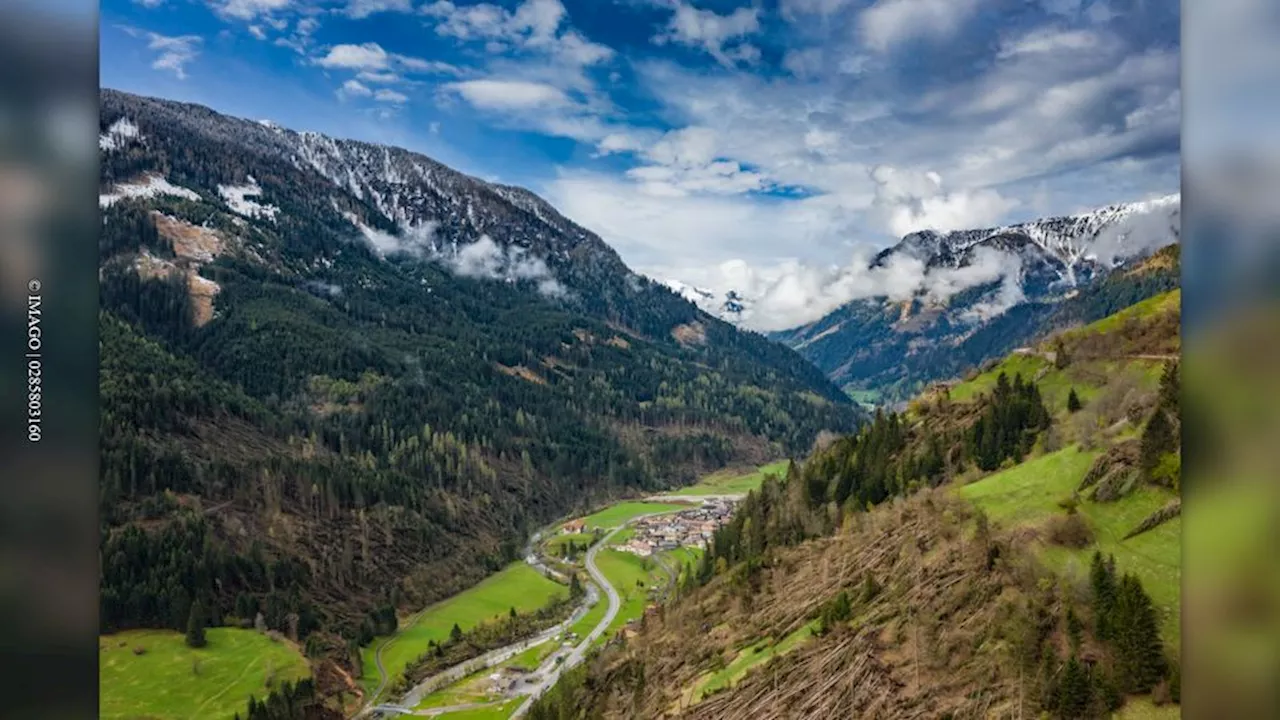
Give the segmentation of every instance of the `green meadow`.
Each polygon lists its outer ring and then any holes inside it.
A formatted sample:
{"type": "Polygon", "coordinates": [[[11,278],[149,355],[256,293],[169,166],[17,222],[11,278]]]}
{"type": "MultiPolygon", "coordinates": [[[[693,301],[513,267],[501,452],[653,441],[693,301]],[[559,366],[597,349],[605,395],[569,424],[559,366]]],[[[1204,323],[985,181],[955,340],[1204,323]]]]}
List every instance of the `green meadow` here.
{"type": "Polygon", "coordinates": [[[392,636],[377,639],[362,651],[364,674],[362,682],[370,690],[375,689],[379,683],[375,654],[382,647],[382,665],[392,678],[403,672],[405,668],[428,650],[430,641],[441,642],[447,638],[455,623],[464,631],[481,623],[503,617],[514,607],[517,612],[531,612],[546,605],[553,598],[567,596],[567,588],[547,578],[523,562],[516,562],[469,589],[431,606],[417,616],[415,621],[392,636]]]}
{"type": "Polygon", "coordinates": [[[785,476],[789,460],[780,460],[757,468],[750,472],[744,473],[732,470],[724,470],[705,476],[697,484],[679,489],[669,494],[677,496],[730,494],[745,493],[759,488],[767,475],[785,476]]]}
{"type": "Polygon", "coordinates": [[[598,512],[583,518],[585,526],[588,530],[595,528],[612,528],[620,526],[632,518],[651,513],[672,512],[688,508],[688,504],[670,503],[642,502],[637,501],[618,503],[598,512]]]}
{"type": "MultiPolygon", "coordinates": [[[[1126,534],[1175,497],[1171,492],[1147,486],[1115,502],[1103,503],[1082,500],[1077,508],[1094,535],[1094,543],[1083,550],[1045,544],[1037,544],[1037,555],[1044,564],[1062,576],[1078,581],[1087,580],[1091,557],[1095,550],[1115,555],[1119,571],[1135,573],[1162,614],[1162,636],[1174,651],[1180,646],[1181,518],[1176,518],[1140,535],[1124,540],[1126,534]]],[[[1059,502],[1069,497],[1078,485],[1099,453],[1083,451],[1073,446],[1034,459],[959,488],[959,494],[983,509],[991,520],[1006,527],[1037,526],[1064,511],[1059,502]]]]}
{"type": "Polygon", "coordinates": [[[287,641],[273,639],[255,631],[236,628],[211,628],[206,630],[207,646],[199,649],[187,648],[183,633],[166,630],[136,630],[101,636],[99,640],[100,684],[99,717],[109,720],[225,719],[246,711],[250,697],[265,698],[273,688],[286,681],[293,682],[310,675],[309,665],[297,648],[287,641]]]}
{"type": "Polygon", "coordinates": [[[641,616],[649,602],[648,594],[650,588],[667,581],[667,576],[656,559],[643,559],[631,553],[613,550],[603,550],[596,555],[596,563],[600,570],[617,590],[622,601],[620,611],[598,642],[604,642],[628,622],[641,616]]]}

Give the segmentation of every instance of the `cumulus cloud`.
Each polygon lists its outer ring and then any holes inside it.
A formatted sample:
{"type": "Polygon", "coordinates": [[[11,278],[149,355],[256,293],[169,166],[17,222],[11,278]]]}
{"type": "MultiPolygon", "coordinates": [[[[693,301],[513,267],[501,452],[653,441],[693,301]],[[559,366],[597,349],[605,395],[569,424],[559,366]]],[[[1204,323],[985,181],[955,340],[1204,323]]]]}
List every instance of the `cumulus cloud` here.
{"type": "Polygon", "coordinates": [[[935,172],[919,172],[899,169],[887,166],[877,166],[871,170],[871,176],[876,184],[876,194],[873,208],[883,227],[895,236],[902,236],[921,230],[935,230],[941,232],[962,229],[988,227],[999,222],[1011,210],[1018,205],[1018,201],[1003,197],[996,191],[988,189],[944,191],[941,176],[935,172]]]}
{"type": "Polygon", "coordinates": [[[372,91],[366,86],[356,80],[347,80],[337,92],[338,97],[344,100],[350,98],[368,97],[372,95],[372,91]]]}
{"type": "Polygon", "coordinates": [[[325,55],[315,61],[318,66],[334,69],[365,70],[384,70],[388,68],[390,63],[390,56],[378,43],[370,42],[362,44],[341,44],[331,47],[325,55]]]}
{"type": "Polygon", "coordinates": [[[752,63],[760,59],[760,50],[753,45],[742,40],[760,31],[759,8],[738,8],[728,15],[720,15],[710,10],[697,9],[680,0],[675,1],[673,15],[665,29],[652,39],[655,44],[673,43],[702,49],[726,67],[732,67],[738,62],[752,63]]]}
{"type": "Polygon", "coordinates": [[[556,279],[542,259],[530,254],[527,249],[516,246],[503,247],[487,235],[482,235],[476,242],[459,247],[454,255],[445,259],[446,266],[460,276],[510,282],[531,281],[535,283],[539,292],[545,296],[558,297],[565,295],[565,289],[556,279]]]}

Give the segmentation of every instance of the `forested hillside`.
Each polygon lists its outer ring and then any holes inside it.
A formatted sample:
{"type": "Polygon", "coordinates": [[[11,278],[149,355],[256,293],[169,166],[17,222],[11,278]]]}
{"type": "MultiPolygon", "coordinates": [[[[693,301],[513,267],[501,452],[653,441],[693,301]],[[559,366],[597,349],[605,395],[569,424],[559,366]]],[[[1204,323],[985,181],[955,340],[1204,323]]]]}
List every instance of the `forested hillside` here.
{"type": "Polygon", "coordinates": [[[630,272],[605,244],[523,190],[485,184],[406,151],[297,133],[223,116],[204,108],[104,91],[102,98],[101,385],[102,631],[148,626],[187,629],[198,608],[201,623],[264,625],[302,642],[316,665],[321,696],[342,685],[357,640],[395,616],[464,588],[516,557],[531,529],[599,499],[673,486],[732,461],[751,462],[807,451],[821,430],[850,431],[859,419],[840,391],[794,352],[706,315],[665,288],[630,272]]]}
{"type": "Polygon", "coordinates": [[[534,707],[531,718],[908,717],[1045,716],[1065,718],[1176,716],[1180,690],[1180,515],[1179,292],[1152,298],[1090,325],[1065,330],[961,381],[935,386],[900,413],[882,413],[857,433],[838,439],[748,497],[697,565],[686,568],[676,601],[652,609],[629,640],[617,642],[571,674],[534,707]]]}

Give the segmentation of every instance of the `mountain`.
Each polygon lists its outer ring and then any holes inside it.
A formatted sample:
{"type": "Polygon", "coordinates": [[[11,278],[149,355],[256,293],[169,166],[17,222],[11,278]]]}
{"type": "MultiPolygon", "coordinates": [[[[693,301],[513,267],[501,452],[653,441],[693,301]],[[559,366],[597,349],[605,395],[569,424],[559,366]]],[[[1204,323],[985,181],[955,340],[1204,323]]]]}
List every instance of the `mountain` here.
{"type": "Polygon", "coordinates": [[[904,413],[882,412],[856,434],[835,439],[747,497],[698,561],[682,569],[675,599],[653,607],[597,656],[569,673],[531,709],[530,720],[582,718],[869,717],[1179,717],[1181,583],[1179,330],[1181,293],[1175,289],[1008,355],[988,370],[917,396],[904,413]]]}
{"type": "Polygon", "coordinates": [[[100,123],[102,235],[100,243],[102,630],[188,627],[188,611],[197,601],[213,624],[261,621],[305,644],[323,692],[341,690],[361,643],[393,626],[397,609],[418,608],[466,587],[515,558],[531,529],[602,500],[668,487],[730,462],[754,462],[807,452],[820,432],[852,430],[860,416],[836,386],[792,350],[713,318],[673,292],[630,271],[611,247],[528,191],[471,178],[417,153],[225,116],[204,107],[103,90],[100,123]]]}
{"type": "Polygon", "coordinates": [[[1001,228],[938,233],[930,231],[914,233],[875,256],[867,272],[904,273],[921,278],[921,288],[909,297],[856,299],[809,325],[768,335],[799,351],[843,387],[859,395],[890,402],[906,400],[928,382],[952,376],[965,368],[993,359],[1068,322],[1089,322],[1177,284],[1176,253],[1148,263],[1150,255],[1179,241],[1180,199],[1175,195],[1146,202],[1115,205],[1079,215],[1052,218],[1001,228]]]}

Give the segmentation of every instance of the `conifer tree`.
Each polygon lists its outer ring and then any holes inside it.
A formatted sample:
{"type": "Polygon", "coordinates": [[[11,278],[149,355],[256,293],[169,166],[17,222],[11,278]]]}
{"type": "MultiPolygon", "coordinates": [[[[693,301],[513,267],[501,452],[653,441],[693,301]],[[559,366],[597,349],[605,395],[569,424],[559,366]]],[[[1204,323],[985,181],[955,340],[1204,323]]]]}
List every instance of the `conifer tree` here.
{"type": "Polygon", "coordinates": [[[1111,638],[1112,616],[1116,593],[1116,584],[1113,567],[1109,566],[1099,551],[1095,551],[1091,565],[1090,577],[1093,599],[1093,604],[1095,620],[1095,631],[1100,639],[1106,640],[1111,638]]]}
{"type": "Polygon", "coordinates": [[[1067,408],[1069,412],[1074,413],[1078,411],[1082,408],[1082,404],[1078,396],[1074,387],[1071,387],[1067,401],[1067,408]]]}
{"type": "Polygon", "coordinates": [[[202,602],[198,599],[192,603],[186,629],[185,643],[189,648],[203,648],[207,643],[205,635],[205,625],[206,621],[202,602]]]}
{"type": "Polygon", "coordinates": [[[1144,477],[1150,479],[1158,466],[1163,455],[1177,449],[1177,440],[1174,435],[1173,430],[1166,413],[1162,407],[1157,407],[1145,426],[1140,443],[1140,468],[1144,477]]]}
{"type": "Polygon", "coordinates": [[[1073,652],[1063,670],[1057,688],[1055,703],[1058,717],[1070,720],[1086,717],[1091,703],[1092,685],[1086,670],[1073,652]]]}
{"type": "Polygon", "coordinates": [[[1119,584],[1113,614],[1113,632],[1118,674],[1122,689],[1128,692],[1147,693],[1164,675],[1166,668],[1163,646],[1159,634],[1158,620],[1154,606],[1137,578],[1126,573],[1119,584]]]}

